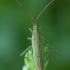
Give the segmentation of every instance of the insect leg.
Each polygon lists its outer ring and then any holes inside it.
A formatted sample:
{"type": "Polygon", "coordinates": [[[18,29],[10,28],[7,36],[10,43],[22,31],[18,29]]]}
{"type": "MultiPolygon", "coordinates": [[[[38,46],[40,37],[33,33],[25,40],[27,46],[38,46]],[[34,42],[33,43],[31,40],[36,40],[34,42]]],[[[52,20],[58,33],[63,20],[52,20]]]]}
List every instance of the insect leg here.
{"type": "Polygon", "coordinates": [[[49,58],[46,62],[45,60],[44,70],[46,70],[47,64],[48,66],[49,58]]]}
{"type": "Polygon", "coordinates": [[[33,32],[31,28],[30,27],[29,29],[32,34],[33,32]]]}
{"type": "Polygon", "coordinates": [[[31,40],[33,38],[27,37],[28,40],[31,40]]]}
{"type": "Polygon", "coordinates": [[[21,56],[25,55],[28,50],[31,49],[32,46],[29,46],[26,50],[21,53],[20,56],[21,56]]]}
{"type": "MultiPolygon", "coordinates": [[[[32,34],[33,32],[31,28],[30,27],[29,29],[32,34]]],[[[26,39],[31,40],[33,39],[29,37],[26,39]]]]}

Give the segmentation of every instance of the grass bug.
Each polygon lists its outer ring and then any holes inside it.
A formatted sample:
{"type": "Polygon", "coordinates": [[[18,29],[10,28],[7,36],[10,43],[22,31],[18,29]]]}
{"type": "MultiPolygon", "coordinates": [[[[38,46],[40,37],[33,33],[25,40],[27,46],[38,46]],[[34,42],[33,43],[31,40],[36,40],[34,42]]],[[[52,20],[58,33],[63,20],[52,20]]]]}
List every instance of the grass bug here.
{"type": "MultiPolygon", "coordinates": [[[[32,33],[32,37],[28,39],[31,39],[32,45],[25,50],[20,56],[23,56],[28,50],[32,48],[33,58],[34,61],[37,68],[36,70],[45,70],[47,64],[47,60],[46,62],[47,54],[46,56],[44,52],[45,48],[47,49],[44,45],[43,43],[43,39],[41,35],[40,36],[40,32],[38,26],[38,20],[41,15],[45,10],[54,0],[53,0],[49,3],[47,3],[49,4],[45,6],[42,10],[37,17],[37,18],[35,22],[30,12],[17,0],[16,0],[28,14],[30,17],[32,21],[33,26],[33,30],[32,31],[29,27],[29,29],[32,33]]],[[[34,70],[34,69],[33,68],[33,70],[34,70]]]]}

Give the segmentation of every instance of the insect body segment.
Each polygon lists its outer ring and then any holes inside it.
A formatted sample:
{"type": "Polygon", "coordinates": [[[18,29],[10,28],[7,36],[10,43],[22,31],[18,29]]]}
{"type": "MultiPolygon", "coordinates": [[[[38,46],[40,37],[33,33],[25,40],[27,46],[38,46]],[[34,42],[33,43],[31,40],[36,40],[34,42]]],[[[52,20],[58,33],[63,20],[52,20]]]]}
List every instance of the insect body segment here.
{"type": "Polygon", "coordinates": [[[39,70],[41,70],[41,69],[44,70],[42,69],[43,67],[43,61],[42,56],[41,52],[42,54],[41,48],[44,46],[41,46],[41,38],[40,33],[38,27],[38,25],[36,23],[33,27],[32,42],[32,46],[33,50],[34,60],[38,68],[42,68],[40,69],[39,70]],[[35,51],[35,49],[36,49],[36,50],[35,51]]]}

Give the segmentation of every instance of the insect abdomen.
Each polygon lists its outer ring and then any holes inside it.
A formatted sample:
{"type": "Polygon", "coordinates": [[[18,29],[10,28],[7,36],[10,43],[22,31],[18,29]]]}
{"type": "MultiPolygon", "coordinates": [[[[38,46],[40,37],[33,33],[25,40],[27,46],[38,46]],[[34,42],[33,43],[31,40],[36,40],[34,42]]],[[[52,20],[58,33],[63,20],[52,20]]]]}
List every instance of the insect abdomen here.
{"type": "Polygon", "coordinates": [[[37,64],[38,70],[44,70],[44,65],[42,60],[39,56],[38,59],[37,64]]]}

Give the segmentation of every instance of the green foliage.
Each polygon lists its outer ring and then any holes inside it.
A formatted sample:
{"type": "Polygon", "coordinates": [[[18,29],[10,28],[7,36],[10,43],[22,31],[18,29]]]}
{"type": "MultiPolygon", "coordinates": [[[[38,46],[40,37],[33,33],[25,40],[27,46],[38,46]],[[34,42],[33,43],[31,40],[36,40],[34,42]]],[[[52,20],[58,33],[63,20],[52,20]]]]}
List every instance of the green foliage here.
{"type": "Polygon", "coordinates": [[[29,52],[26,52],[24,60],[25,64],[23,67],[23,70],[37,70],[37,68],[34,61],[33,55],[31,50],[27,51],[29,52]]]}
{"type": "MultiPolygon", "coordinates": [[[[25,63],[25,65],[23,65],[23,70],[37,70],[37,67],[34,60],[33,54],[31,48],[32,48],[32,46],[30,46],[25,51],[23,51],[23,53],[21,53],[21,56],[23,56],[24,55],[24,63],[25,63]],[[25,55],[24,54],[25,54],[25,55]]],[[[44,70],[46,70],[46,67],[47,67],[48,63],[49,60],[47,58],[48,57],[48,52],[46,53],[46,51],[48,51],[48,49],[49,47],[45,46],[45,48],[44,48],[44,54],[43,55],[46,55],[44,56],[44,60],[45,62],[44,62],[44,70]]]]}

